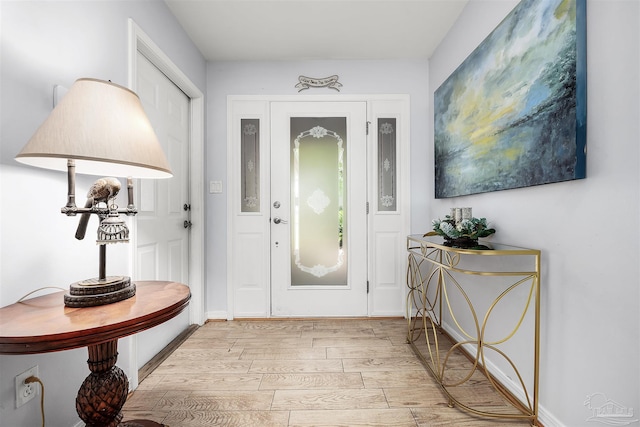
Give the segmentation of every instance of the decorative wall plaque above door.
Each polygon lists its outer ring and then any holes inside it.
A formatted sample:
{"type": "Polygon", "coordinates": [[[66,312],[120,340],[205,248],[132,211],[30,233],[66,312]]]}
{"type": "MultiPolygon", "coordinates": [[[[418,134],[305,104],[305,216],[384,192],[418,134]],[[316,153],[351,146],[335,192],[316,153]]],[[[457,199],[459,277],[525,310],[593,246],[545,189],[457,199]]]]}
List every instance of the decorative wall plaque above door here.
{"type": "Polygon", "coordinates": [[[339,76],[335,75],[323,78],[316,78],[308,77],[300,75],[298,78],[299,82],[294,86],[298,89],[298,93],[311,87],[327,87],[335,90],[339,92],[342,84],[338,82],[339,76]]]}

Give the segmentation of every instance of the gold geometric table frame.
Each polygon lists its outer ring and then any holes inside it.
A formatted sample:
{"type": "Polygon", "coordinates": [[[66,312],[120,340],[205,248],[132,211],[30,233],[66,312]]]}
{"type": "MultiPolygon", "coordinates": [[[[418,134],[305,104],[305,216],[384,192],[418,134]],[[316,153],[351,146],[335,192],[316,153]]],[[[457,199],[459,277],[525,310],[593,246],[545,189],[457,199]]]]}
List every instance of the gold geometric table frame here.
{"type": "Polygon", "coordinates": [[[431,373],[449,399],[449,406],[455,406],[479,416],[528,420],[533,426],[538,425],[539,355],[540,327],[540,251],[481,241],[481,249],[465,249],[446,246],[442,238],[435,236],[409,235],[407,239],[408,260],[407,283],[409,289],[407,298],[408,342],[416,354],[431,373]],[[532,351],[518,361],[506,354],[516,346],[521,347],[525,341],[532,351]],[[496,361],[508,368],[510,387],[504,382],[505,372],[496,372],[496,361]],[[505,313],[511,314],[512,319],[502,319],[505,313]],[[511,271],[513,260],[517,269],[511,271]]]}

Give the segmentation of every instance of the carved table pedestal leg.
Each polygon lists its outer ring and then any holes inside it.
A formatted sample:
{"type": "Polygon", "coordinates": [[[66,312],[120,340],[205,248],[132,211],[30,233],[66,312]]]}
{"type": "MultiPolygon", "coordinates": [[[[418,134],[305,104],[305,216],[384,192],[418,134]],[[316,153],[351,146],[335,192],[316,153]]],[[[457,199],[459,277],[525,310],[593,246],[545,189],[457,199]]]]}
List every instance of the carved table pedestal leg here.
{"type": "Polygon", "coordinates": [[[117,348],[117,339],[105,343],[88,346],[89,355],[88,366],[91,372],[81,386],[76,399],[76,410],[81,419],[85,422],[87,427],[163,427],[163,425],[150,420],[134,420],[121,423],[123,417],[121,410],[126,401],[128,393],[128,380],[126,374],[116,365],[118,353],[117,348]]]}
{"type": "Polygon", "coordinates": [[[76,399],[76,409],[78,414],[88,427],[116,427],[122,419],[121,409],[126,401],[128,390],[128,380],[125,373],[116,365],[117,357],[117,339],[105,343],[88,346],[89,355],[88,366],[91,372],[81,386],[76,399]]]}

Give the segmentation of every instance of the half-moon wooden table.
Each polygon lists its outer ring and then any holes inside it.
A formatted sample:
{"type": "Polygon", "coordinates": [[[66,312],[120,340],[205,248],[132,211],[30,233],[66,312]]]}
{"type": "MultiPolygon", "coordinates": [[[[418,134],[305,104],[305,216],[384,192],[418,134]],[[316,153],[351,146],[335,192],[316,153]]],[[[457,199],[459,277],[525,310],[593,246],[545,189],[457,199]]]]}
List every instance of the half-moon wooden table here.
{"type": "Polygon", "coordinates": [[[53,352],[88,346],[88,367],[91,372],[82,384],[76,399],[76,409],[81,419],[90,427],[129,427],[162,426],[155,422],[143,420],[122,421],[121,409],[126,401],[128,390],[128,381],[125,373],[116,365],[118,339],[134,334],[167,321],[179,314],[187,307],[191,296],[188,286],[179,283],[164,281],[137,281],[136,286],[136,295],[131,298],[107,305],[79,308],[65,307],[63,298],[64,292],[58,292],[30,299],[0,308],[0,354],[18,355],[53,352]]]}

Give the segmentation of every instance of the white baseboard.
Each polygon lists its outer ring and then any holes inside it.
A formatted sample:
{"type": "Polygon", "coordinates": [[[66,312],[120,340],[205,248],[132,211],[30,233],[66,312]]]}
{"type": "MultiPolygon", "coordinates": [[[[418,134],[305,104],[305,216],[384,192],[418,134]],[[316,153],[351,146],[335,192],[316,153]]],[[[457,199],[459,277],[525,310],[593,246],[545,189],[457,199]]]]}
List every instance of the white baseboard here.
{"type": "MultiPolygon", "coordinates": [[[[488,369],[495,378],[515,397],[522,402],[526,402],[525,394],[518,384],[517,384],[495,365],[489,360],[487,360],[488,369]]],[[[567,427],[541,405],[539,400],[538,405],[538,419],[540,423],[546,427],[567,427]]],[[[451,337],[457,341],[467,340],[451,327],[449,325],[443,324],[443,328],[451,337]]]]}
{"type": "Polygon", "coordinates": [[[209,320],[226,320],[228,319],[228,315],[227,311],[210,311],[206,313],[206,319],[209,320]]]}
{"type": "Polygon", "coordinates": [[[568,427],[561,422],[541,405],[539,404],[538,410],[539,414],[538,418],[540,422],[545,427],[568,427]]]}
{"type": "MultiPolygon", "coordinates": [[[[495,365],[491,361],[487,359],[487,369],[511,394],[526,405],[526,397],[524,392],[518,384],[495,365]]],[[[468,338],[463,336],[457,331],[448,325],[443,323],[443,328],[452,338],[458,342],[468,340],[468,338]]],[[[475,349],[471,344],[461,346],[471,354],[475,354],[475,349]]],[[[531,394],[530,399],[534,398],[531,394]]]]}

